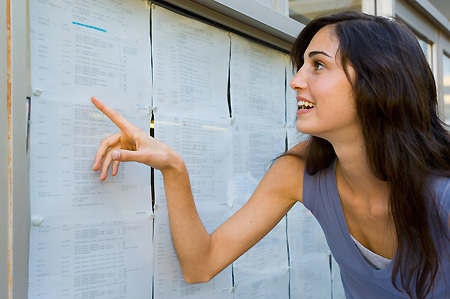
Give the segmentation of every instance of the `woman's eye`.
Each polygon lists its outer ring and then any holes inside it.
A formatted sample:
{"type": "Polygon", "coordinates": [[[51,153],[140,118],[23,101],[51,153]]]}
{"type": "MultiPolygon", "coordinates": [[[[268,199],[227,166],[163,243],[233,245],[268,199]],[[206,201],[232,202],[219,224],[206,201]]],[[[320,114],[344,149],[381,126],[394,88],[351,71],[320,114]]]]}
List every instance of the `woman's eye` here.
{"type": "Polygon", "coordinates": [[[320,70],[324,68],[324,66],[321,62],[317,61],[314,61],[314,66],[315,70],[320,70]]]}

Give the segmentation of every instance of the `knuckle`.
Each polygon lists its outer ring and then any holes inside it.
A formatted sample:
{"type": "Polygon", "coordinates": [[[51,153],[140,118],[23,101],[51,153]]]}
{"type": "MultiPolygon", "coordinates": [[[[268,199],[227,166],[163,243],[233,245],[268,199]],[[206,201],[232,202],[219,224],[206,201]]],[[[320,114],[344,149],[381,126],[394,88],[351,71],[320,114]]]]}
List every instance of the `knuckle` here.
{"type": "Polygon", "coordinates": [[[107,145],[109,141],[109,137],[104,137],[106,138],[101,139],[100,144],[103,145],[107,145]]]}

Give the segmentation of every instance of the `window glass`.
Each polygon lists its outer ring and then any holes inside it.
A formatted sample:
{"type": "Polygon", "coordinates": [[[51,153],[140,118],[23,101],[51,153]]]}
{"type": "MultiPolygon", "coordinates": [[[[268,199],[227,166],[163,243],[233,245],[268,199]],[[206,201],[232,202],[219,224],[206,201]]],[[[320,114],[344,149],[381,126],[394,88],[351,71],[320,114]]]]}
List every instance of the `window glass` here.
{"type": "Polygon", "coordinates": [[[416,36],[418,40],[424,54],[427,60],[431,67],[432,67],[432,45],[428,42],[420,37],[416,36]]]}
{"type": "Polygon", "coordinates": [[[444,114],[444,120],[449,126],[450,124],[450,56],[444,54],[443,57],[443,94],[444,104],[443,108],[444,114]]]}
{"type": "Polygon", "coordinates": [[[355,10],[362,11],[362,0],[289,0],[289,16],[294,19],[304,24],[306,24],[315,17],[321,15],[325,14],[329,14],[345,10],[355,10]]]}

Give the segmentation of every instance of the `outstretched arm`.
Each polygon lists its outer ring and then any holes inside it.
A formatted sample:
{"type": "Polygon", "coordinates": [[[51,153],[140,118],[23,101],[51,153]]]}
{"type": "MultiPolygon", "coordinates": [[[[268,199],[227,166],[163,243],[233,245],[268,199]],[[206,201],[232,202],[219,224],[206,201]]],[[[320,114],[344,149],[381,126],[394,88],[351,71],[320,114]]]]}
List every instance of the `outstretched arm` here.
{"type": "Polygon", "coordinates": [[[203,282],[208,281],[260,240],[274,227],[297,201],[301,201],[303,172],[303,161],[293,156],[285,156],[276,161],[266,174],[249,200],[243,207],[219,227],[210,236],[201,222],[195,207],[187,170],[181,157],[172,149],[131,124],[117,112],[93,98],[92,103],[119,127],[120,132],[103,139],[96,155],[94,163],[94,170],[102,169],[101,179],[105,180],[108,168],[112,165],[112,174],[116,175],[119,162],[132,161],[143,163],[161,171],[163,178],[172,237],[184,278],[189,283],[203,282]]]}

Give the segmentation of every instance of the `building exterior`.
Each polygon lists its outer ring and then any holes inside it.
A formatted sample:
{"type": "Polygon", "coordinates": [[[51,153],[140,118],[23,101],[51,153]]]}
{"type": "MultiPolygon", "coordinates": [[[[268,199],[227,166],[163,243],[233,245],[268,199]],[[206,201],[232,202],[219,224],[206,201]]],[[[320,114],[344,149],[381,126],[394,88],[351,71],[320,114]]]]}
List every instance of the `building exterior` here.
{"type": "MultiPolygon", "coordinates": [[[[0,20],[0,251],[0,297],[16,299],[27,297],[29,230],[31,224],[29,202],[30,197],[29,182],[29,156],[27,148],[27,98],[31,96],[30,77],[29,20],[28,3],[35,0],[0,0],[0,10],[3,17],[0,20]]],[[[195,14],[201,18],[239,32],[283,51],[288,51],[296,36],[310,19],[318,15],[338,10],[355,9],[366,13],[385,16],[395,16],[403,20],[415,33],[430,64],[436,79],[438,91],[439,111],[443,119],[450,125],[450,3],[446,0],[320,0],[316,1],[300,0],[250,0],[246,1],[234,0],[168,0],[155,2],[195,14]]]]}

